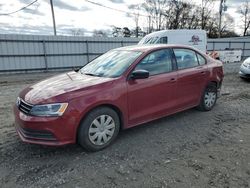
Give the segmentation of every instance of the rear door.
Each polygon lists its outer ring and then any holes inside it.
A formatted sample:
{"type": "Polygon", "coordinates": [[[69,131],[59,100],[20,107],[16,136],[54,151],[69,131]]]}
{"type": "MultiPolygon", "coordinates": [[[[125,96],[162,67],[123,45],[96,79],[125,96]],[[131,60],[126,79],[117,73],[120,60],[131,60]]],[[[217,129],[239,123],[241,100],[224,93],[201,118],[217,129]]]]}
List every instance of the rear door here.
{"type": "Polygon", "coordinates": [[[177,49],[173,49],[175,56],[176,61],[178,70],[177,73],[178,73],[177,86],[177,91],[176,96],[178,101],[178,109],[182,109],[194,106],[194,105],[198,105],[206,83],[206,79],[208,74],[206,63],[206,61],[204,57],[196,52],[190,49],[180,48],[175,48],[177,49]]]}
{"type": "Polygon", "coordinates": [[[150,53],[140,62],[137,65],[134,70],[147,70],[150,74],[149,78],[135,80],[129,79],[127,83],[128,93],[129,122],[130,125],[133,125],[145,122],[149,120],[155,119],[169,113],[174,109],[176,104],[175,96],[176,89],[177,75],[176,71],[173,71],[173,53],[171,49],[162,49],[150,53]]]}

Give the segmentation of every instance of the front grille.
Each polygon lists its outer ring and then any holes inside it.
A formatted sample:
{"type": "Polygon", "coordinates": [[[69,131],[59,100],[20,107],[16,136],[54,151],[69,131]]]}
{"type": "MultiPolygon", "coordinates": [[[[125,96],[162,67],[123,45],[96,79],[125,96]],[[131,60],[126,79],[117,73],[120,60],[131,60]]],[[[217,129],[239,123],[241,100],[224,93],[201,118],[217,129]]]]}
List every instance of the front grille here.
{"type": "Polygon", "coordinates": [[[56,141],[56,138],[55,137],[51,132],[43,130],[35,130],[24,128],[18,127],[19,131],[23,136],[24,137],[27,139],[38,139],[50,141],[56,141]]]}
{"type": "Polygon", "coordinates": [[[34,105],[29,104],[20,98],[19,99],[18,106],[19,110],[26,114],[30,114],[29,113],[31,110],[33,106],[34,105]]]}

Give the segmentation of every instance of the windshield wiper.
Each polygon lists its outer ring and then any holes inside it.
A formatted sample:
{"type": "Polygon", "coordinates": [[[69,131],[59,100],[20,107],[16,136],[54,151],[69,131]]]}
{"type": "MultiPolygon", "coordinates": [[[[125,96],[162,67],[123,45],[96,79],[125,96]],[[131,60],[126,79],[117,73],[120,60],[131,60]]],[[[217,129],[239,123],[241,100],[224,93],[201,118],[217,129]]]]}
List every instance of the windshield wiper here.
{"type": "Polygon", "coordinates": [[[84,72],[82,73],[86,75],[93,76],[100,77],[100,75],[91,73],[84,73],[84,72]]]}

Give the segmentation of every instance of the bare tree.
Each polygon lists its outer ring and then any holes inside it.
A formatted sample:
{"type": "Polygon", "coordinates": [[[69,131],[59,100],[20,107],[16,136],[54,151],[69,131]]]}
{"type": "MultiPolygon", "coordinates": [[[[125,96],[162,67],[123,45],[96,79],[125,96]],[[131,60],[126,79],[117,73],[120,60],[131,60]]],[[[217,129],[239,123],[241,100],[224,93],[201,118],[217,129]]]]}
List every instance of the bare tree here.
{"type": "Polygon", "coordinates": [[[236,36],[238,35],[233,32],[234,28],[234,18],[230,15],[228,13],[224,15],[224,18],[221,24],[221,29],[219,32],[219,22],[218,23],[219,18],[219,14],[217,13],[212,16],[211,19],[208,20],[207,24],[206,29],[208,32],[208,37],[212,38],[216,38],[220,35],[219,34],[220,31],[222,37],[225,37],[236,36]]]}
{"type": "Polygon", "coordinates": [[[71,29],[71,35],[76,36],[84,36],[84,31],[81,29],[71,29]]]}
{"type": "Polygon", "coordinates": [[[122,29],[122,33],[123,37],[130,37],[132,33],[131,32],[129,28],[127,27],[123,27],[122,29]]]}
{"type": "Polygon", "coordinates": [[[199,29],[200,27],[200,18],[201,17],[197,16],[197,12],[201,9],[200,8],[196,6],[190,5],[194,7],[193,8],[189,10],[189,15],[190,13],[189,18],[187,23],[187,27],[185,28],[190,29],[199,29]]]}
{"type": "Polygon", "coordinates": [[[222,21],[221,32],[223,36],[223,33],[228,32],[226,31],[234,30],[234,19],[230,14],[226,13],[224,16],[224,20],[222,21]]]}
{"type": "Polygon", "coordinates": [[[123,36],[122,29],[122,28],[114,26],[112,26],[112,36],[115,37],[122,37],[123,36]]]}
{"type": "Polygon", "coordinates": [[[170,28],[172,29],[176,29],[183,28],[183,21],[184,23],[188,16],[189,15],[185,15],[186,17],[185,19],[184,14],[186,13],[184,13],[187,6],[187,3],[185,3],[181,1],[177,1],[173,0],[172,2],[171,0],[171,7],[174,7],[170,9],[173,11],[169,12],[173,15],[173,17],[170,28]]]}
{"type": "MultiPolygon", "coordinates": [[[[178,0],[156,1],[150,2],[152,1],[145,0],[145,2],[143,6],[146,12],[150,15],[149,25],[150,27],[150,20],[154,24],[151,24],[153,28],[152,30],[169,29],[185,29],[183,28],[192,29],[200,28],[200,17],[197,13],[201,12],[200,11],[200,7],[193,3],[190,3],[185,0],[178,0]],[[159,3],[157,5],[157,2],[161,2],[159,3]],[[149,2],[150,4],[147,3],[149,2]]],[[[208,12],[206,8],[204,6],[203,17],[204,23],[208,18],[208,12]]],[[[209,2],[215,0],[205,0],[203,1],[209,2]]]]}
{"type": "Polygon", "coordinates": [[[244,27],[243,32],[243,36],[246,36],[247,34],[247,32],[250,26],[250,5],[248,1],[249,0],[247,0],[243,3],[242,3],[238,10],[238,11],[241,15],[243,17],[244,27]]]}
{"type": "MultiPolygon", "coordinates": [[[[218,37],[218,33],[222,33],[223,36],[231,36],[229,35],[235,36],[234,29],[234,18],[229,15],[230,14],[225,14],[222,24],[221,30],[219,31],[218,21],[219,19],[217,11],[214,11],[214,0],[202,0],[202,3],[198,5],[194,3],[191,3],[186,0],[145,0],[142,6],[144,10],[149,16],[148,23],[149,27],[148,31],[151,32],[155,30],[168,29],[202,29],[207,31],[210,36],[214,37],[218,37]]],[[[247,24],[248,28],[250,23],[247,24]]]]}
{"type": "Polygon", "coordinates": [[[137,38],[139,33],[138,29],[139,27],[140,10],[140,4],[131,4],[133,5],[129,5],[128,8],[133,11],[130,13],[128,13],[128,16],[133,18],[135,22],[135,34],[137,38]]]}
{"type": "Polygon", "coordinates": [[[197,17],[197,6],[194,4],[189,3],[185,1],[179,0],[180,1],[175,0],[172,0],[168,1],[168,3],[167,10],[166,8],[164,13],[165,27],[167,29],[194,29],[198,27],[200,20],[198,15],[197,17]]]}
{"type": "Polygon", "coordinates": [[[136,37],[138,34],[138,37],[144,37],[146,34],[146,32],[142,31],[142,30],[139,26],[136,28],[131,30],[131,37],[136,37]]]}
{"type": "Polygon", "coordinates": [[[202,13],[200,13],[201,15],[201,29],[205,29],[207,25],[209,19],[211,19],[211,15],[212,15],[211,13],[214,7],[214,2],[217,0],[202,0],[200,12],[202,13]]]}
{"type": "Polygon", "coordinates": [[[102,30],[94,30],[93,33],[93,37],[108,37],[108,33],[106,31],[102,30]]]}
{"type": "Polygon", "coordinates": [[[168,4],[167,5],[168,0],[145,0],[145,1],[142,5],[143,9],[148,13],[149,20],[148,18],[149,23],[149,27],[153,27],[148,29],[150,30],[148,31],[152,31],[154,27],[155,29],[156,30],[161,30],[162,28],[163,18],[164,18],[163,14],[165,9],[167,8],[168,4]]]}

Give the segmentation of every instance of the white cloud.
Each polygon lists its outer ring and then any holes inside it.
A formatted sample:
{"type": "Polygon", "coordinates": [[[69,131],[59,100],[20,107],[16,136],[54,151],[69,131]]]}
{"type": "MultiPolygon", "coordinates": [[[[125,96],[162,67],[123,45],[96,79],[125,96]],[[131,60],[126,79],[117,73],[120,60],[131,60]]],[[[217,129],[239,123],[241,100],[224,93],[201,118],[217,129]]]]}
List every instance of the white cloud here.
{"type": "MultiPolygon", "coordinates": [[[[57,28],[60,34],[69,34],[71,29],[79,29],[91,31],[95,29],[110,29],[111,24],[120,27],[126,27],[133,28],[135,24],[132,18],[127,17],[126,14],[118,11],[112,10],[89,3],[84,0],[76,0],[72,1],[60,0],[54,0],[54,8],[57,28]]],[[[51,10],[49,0],[37,0],[39,1],[25,10],[9,16],[0,16],[0,25],[1,23],[0,33],[30,33],[49,34],[53,34],[51,10]]],[[[145,0],[91,0],[93,1],[117,9],[129,12],[128,5],[131,4],[141,3],[145,0]]],[[[11,0],[13,1],[0,0],[0,14],[15,11],[33,1],[34,0],[11,0]]],[[[236,7],[244,0],[227,0],[227,5],[229,5],[228,13],[236,19],[236,30],[240,32],[240,18],[236,11],[236,7]]],[[[219,0],[214,5],[214,10],[219,9],[219,0]]],[[[142,28],[145,23],[141,19],[139,24],[142,28]]],[[[192,0],[195,2],[200,4],[202,0],[192,0]]]]}
{"type": "MultiPolygon", "coordinates": [[[[110,28],[111,25],[115,25],[121,27],[127,26],[130,27],[134,27],[134,21],[130,18],[126,17],[126,13],[119,12],[94,5],[83,0],[75,0],[70,2],[65,0],[54,0],[54,9],[55,13],[56,23],[59,31],[62,25],[67,25],[73,29],[76,28],[82,28],[82,30],[106,29],[110,28]]],[[[22,26],[27,25],[34,28],[33,33],[35,29],[42,31],[39,34],[53,34],[51,10],[49,0],[39,0],[39,1],[25,10],[9,16],[0,16],[0,23],[5,24],[4,29],[2,27],[1,32],[7,33],[21,32],[22,26]],[[46,30],[39,30],[43,27],[46,27],[46,30]],[[48,32],[48,28],[51,28],[51,32],[48,32]]],[[[32,2],[32,0],[14,0],[10,1],[0,0],[0,13],[6,13],[11,12],[20,8],[32,2]]],[[[93,1],[112,7],[126,11],[128,11],[126,3],[122,0],[93,0],[93,1]]],[[[69,29],[63,33],[60,34],[66,34],[69,29]]],[[[27,29],[23,31],[27,33],[27,29]]]]}

